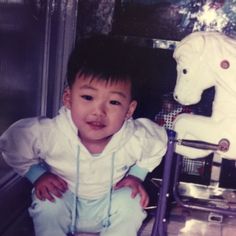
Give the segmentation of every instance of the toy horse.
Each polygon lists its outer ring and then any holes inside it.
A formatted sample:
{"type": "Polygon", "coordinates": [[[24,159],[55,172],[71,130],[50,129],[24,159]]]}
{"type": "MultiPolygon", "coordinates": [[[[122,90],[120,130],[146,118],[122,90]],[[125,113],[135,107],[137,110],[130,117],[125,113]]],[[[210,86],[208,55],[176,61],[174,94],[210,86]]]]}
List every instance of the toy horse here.
{"type": "MultiPolygon", "coordinates": [[[[173,55],[177,63],[177,79],[174,91],[174,99],[178,102],[184,105],[197,104],[201,99],[201,95],[204,90],[213,86],[215,87],[215,95],[213,104],[211,117],[189,114],[182,114],[177,117],[174,123],[174,129],[177,133],[177,139],[198,140],[206,142],[218,144],[222,140],[228,140],[229,144],[228,150],[224,152],[219,150],[215,151],[221,156],[228,159],[236,159],[236,40],[233,39],[221,33],[215,32],[194,32],[183,39],[177,46],[173,55]]],[[[211,150],[202,150],[181,145],[176,145],[176,152],[182,155],[192,158],[204,157],[212,152],[211,150]]]]}

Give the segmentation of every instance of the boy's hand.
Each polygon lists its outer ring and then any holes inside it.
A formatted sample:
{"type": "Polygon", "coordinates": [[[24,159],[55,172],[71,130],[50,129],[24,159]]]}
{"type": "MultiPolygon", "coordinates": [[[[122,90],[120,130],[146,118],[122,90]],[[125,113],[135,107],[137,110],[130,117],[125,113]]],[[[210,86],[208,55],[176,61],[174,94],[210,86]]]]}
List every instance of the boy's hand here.
{"type": "Polygon", "coordinates": [[[56,175],[48,172],[47,172],[40,176],[36,181],[34,184],[35,188],[35,193],[37,198],[43,201],[46,199],[47,199],[52,202],[55,201],[54,195],[55,197],[61,198],[64,192],[66,192],[68,188],[67,185],[67,183],[62,179],[56,175]]]}
{"type": "Polygon", "coordinates": [[[143,208],[147,207],[147,206],[149,202],[149,197],[147,193],[142,184],[142,180],[134,176],[130,175],[128,175],[120,181],[115,185],[115,189],[118,189],[124,187],[128,187],[132,189],[131,197],[134,198],[135,198],[138,193],[141,197],[140,204],[143,208]]]}

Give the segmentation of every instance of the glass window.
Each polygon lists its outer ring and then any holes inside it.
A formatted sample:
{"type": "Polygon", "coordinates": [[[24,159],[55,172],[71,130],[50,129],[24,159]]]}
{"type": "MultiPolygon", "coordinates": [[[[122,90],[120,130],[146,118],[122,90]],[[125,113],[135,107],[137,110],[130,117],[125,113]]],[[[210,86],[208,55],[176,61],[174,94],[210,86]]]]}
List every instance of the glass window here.
{"type": "MultiPolygon", "coordinates": [[[[22,118],[32,116],[39,115],[41,111],[41,97],[40,95],[42,91],[41,80],[41,74],[43,63],[43,55],[44,37],[41,36],[44,29],[44,22],[40,18],[43,18],[43,14],[39,17],[30,4],[18,4],[11,2],[0,3],[0,69],[0,75],[1,79],[0,84],[0,105],[1,109],[0,124],[0,134],[11,124],[15,121],[22,118]]],[[[6,179],[1,177],[4,177],[9,172],[10,168],[4,163],[2,158],[0,158],[0,179],[6,179]]]]}
{"type": "MultiPolygon", "coordinates": [[[[22,118],[44,115],[51,116],[55,115],[60,105],[60,97],[63,87],[63,82],[65,78],[67,59],[75,40],[77,1],[73,0],[63,1],[0,1],[0,99],[0,105],[1,109],[0,122],[0,135],[14,122],[22,118]]],[[[12,177],[10,168],[4,162],[0,156],[0,186],[6,180],[6,176],[12,177]]]]}

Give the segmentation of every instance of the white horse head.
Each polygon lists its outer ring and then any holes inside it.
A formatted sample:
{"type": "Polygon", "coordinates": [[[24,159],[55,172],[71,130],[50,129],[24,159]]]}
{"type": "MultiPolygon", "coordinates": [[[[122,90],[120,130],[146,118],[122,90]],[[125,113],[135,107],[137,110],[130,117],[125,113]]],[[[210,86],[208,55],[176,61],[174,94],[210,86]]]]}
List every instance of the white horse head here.
{"type": "Polygon", "coordinates": [[[206,89],[213,86],[219,86],[228,87],[236,92],[236,41],[218,32],[195,32],[184,38],[177,46],[173,55],[177,63],[177,80],[174,93],[174,98],[179,102],[185,105],[195,104],[200,101],[202,92],[206,89]]]}
{"type": "MultiPolygon", "coordinates": [[[[173,97],[180,103],[184,105],[188,105],[198,103],[201,99],[202,92],[206,89],[213,86],[215,87],[215,95],[213,104],[211,117],[188,114],[179,115],[176,119],[174,124],[174,128],[177,133],[177,139],[186,139],[199,140],[216,144],[222,139],[226,139],[230,141],[230,149],[225,153],[221,153],[224,157],[236,159],[236,40],[218,32],[195,32],[184,38],[177,46],[173,55],[177,63],[177,79],[173,97]]],[[[176,152],[189,157],[200,157],[209,154],[210,151],[197,150],[193,148],[190,148],[177,145],[176,152]]]]}

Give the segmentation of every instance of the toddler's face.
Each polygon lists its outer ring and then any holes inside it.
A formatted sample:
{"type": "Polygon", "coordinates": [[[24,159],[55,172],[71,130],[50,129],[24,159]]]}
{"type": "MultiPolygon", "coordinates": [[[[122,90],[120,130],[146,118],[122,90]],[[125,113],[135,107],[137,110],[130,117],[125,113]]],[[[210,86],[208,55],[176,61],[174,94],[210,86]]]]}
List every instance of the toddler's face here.
{"type": "Polygon", "coordinates": [[[85,144],[97,143],[106,144],[110,139],[112,135],[118,131],[122,126],[124,121],[132,116],[137,104],[136,101],[131,101],[131,84],[128,82],[113,82],[113,83],[102,81],[81,76],[80,78],[77,78],[71,89],[66,90],[64,94],[64,105],[71,110],[72,119],[78,130],[81,141],[85,144]]]}

